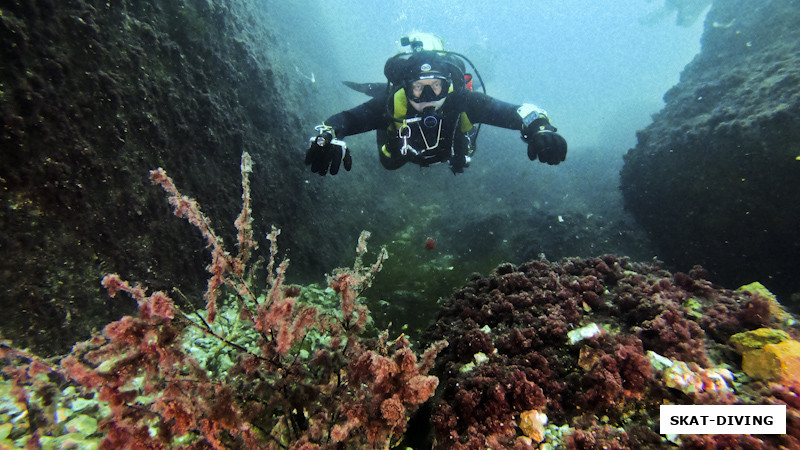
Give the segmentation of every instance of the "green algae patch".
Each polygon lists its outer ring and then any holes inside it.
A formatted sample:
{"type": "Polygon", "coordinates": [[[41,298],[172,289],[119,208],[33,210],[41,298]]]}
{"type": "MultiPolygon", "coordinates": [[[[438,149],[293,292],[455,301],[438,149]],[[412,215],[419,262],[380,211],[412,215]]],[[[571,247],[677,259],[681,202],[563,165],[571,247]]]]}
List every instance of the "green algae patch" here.
{"type": "Polygon", "coordinates": [[[740,354],[752,350],[757,350],[762,348],[768,344],[776,344],[790,339],[790,337],[785,331],[769,328],[762,328],[736,334],[731,337],[730,342],[740,354]]]}

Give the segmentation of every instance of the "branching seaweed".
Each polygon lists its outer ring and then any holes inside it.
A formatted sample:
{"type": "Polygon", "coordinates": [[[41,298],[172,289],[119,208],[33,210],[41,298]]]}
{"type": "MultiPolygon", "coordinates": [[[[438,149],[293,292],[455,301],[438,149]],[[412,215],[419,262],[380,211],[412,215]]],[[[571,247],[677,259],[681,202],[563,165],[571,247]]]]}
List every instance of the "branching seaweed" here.
{"type": "Polygon", "coordinates": [[[230,254],[195,200],[181,194],[163,169],[151,171],[151,180],[167,192],[175,214],[198,228],[211,251],[205,311],[192,311],[178,306],[164,291],[149,293],[141,284],[132,284],[111,273],[101,282],[112,297],[122,291],[138,302],[138,317],[127,316],[107,325],[101,333],[75,346],[70,354],[60,359],[44,360],[6,344],[0,345],[0,357],[7,362],[3,369],[13,394],[29,420],[23,436],[29,447],[38,447],[42,438],[65,432],[52,410],[65,386],[80,392],[80,396],[106,405],[93,411],[100,418],[96,432],[102,448],[388,448],[402,436],[411,411],[434,394],[439,379],[427,374],[437,353],[447,344],[442,341],[433,345],[418,359],[404,335],[390,342],[386,333],[373,343],[360,337],[370,313],[357,297],[369,286],[388,254],[382,248],[374,265],[363,265],[369,233],[363,232],[358,243],[356,260],[353,268],[333,270],[327,282],[340,299],[339,311],[329,312],[299,301],[301,288],[284,285],[288,259],[277,263],[277,228],[268,233],[267,289],[260,291],[254,286],[250,259],[257,246],[253,237],[249,179],[253,163],[246,152],[242,158],[243,207],[236,221],[237,255],[230,254]],[[199,340],[212,344],[214,356],[200,358],[199,340]],[[233,298],[217,308],[223,288],[233,298]]]}

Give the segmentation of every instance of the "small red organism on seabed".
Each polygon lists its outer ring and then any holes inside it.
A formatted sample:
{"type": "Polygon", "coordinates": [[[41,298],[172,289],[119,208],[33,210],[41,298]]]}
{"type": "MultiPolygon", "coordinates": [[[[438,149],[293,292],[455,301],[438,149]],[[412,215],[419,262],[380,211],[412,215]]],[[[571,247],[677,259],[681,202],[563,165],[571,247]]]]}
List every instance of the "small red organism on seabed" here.
{"type": "Polygon", "coordinates": [[[436,247],[436,242],[434,238],[430,237],[428,237],[425,242],[425,249],[428,250],[434,250],[436,247]]]}

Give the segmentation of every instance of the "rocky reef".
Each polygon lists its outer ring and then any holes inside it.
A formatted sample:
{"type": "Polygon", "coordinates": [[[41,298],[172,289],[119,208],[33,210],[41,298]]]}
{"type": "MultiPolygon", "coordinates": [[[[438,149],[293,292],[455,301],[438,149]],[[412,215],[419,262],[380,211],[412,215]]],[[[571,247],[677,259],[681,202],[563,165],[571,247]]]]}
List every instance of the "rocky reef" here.
{"type": "Polygon", "coordinates": [[[791,294],[800,291],[796,270],[800,254],[800,136],[800,17],[797,13],[798,2],[769,0],[756,4],[738,1],[714,1],[706,19],[701,51],[683,72],[679,83],[664,95],[665,108],[653,117],[653,123],[638,133],[638,144],[626,154],[621,177],[621,185],[627,208],[647,230],[660,250],[659,257],[674,267],[687,270],[694,264],[701,264],[709,270],[713,279],[725,285],[739,285],[758,279],[788,302],[791,294]]]}
{"type": "MultiPolygon", "coordinates": [[[[752,349],[768,348],[770,342],[798,342],[800,327],[764,289],[751,286],[735,291],[719,288],[706,280],[707,273],[697,266],[689,273],[671,273],[654,264],[638,264],[609,254],[599,258],[535,261],[517,266],[507,264],[497,267],[489,277],[477,276],[445,302],[437,321],[426,333],[430,340],[447,339],[451,345],[440,353],[434,372],[440,379],[440,390],[430,412],[436,448],[534,448],[542,441],[552,448],[674,448],[677,443],[683,448],[793,448],[800,445],[800,387],[792,376],[778,370],[766,375],[757,371],[742,372],[742,342],[748,342],[752,349]],[[778,436],[659,436],[658,423],[660,404],[787,404],[787,435],[778,436]],[[773,340],[758,340],[738,333],[764,329],[773,340]]],[[[800,355],[780,355],[791,365],[800,355]]]]}
{"type": "MultiPolygon", "coordinates": [[[[2,150],[0,154],[0,275],[3,336],[46,353],[61,352],[102,325],[131,311],[119,302],[108,302],[98,282],[106,272],[117,272],[126,277],[149,280],[157,289],[179,288],[188,298],[195,298],[204,280],[204,250],[179,247],[194,235],[190,228],[164,219],[170,214],[156,189],[147,184],[147,171],[161,166],[170,171],[187,192],[206,199],[207,213],[218,221],[233,216],[239,202],[239,157],[248,150],[260,169],[254,174],[253,185],[272,194],[257,196],[258,232],[262,237],[271,223],[282,227],[289,242],[298,234],[307,232],[303,212],[314,192],[303,184],[300,164],[285,150],[304,140],[299,117],[286,104],[307,95],[293,73],[252,47],[256,44],[281,52],[281,45],[264,23],[252,24],[258,16],[242,1],[147,0],[143,1],[4,1],[0,7],[0,114],[2,150]],[[293,199],[283,208],[274,207],[274,197],[293,199]]],[[[318,276],[325,250],[314,255],[295,253],[292,259],[318,276]]],[[[324,214],[325,205],[318,205],[315,212],[324,214]]]]}

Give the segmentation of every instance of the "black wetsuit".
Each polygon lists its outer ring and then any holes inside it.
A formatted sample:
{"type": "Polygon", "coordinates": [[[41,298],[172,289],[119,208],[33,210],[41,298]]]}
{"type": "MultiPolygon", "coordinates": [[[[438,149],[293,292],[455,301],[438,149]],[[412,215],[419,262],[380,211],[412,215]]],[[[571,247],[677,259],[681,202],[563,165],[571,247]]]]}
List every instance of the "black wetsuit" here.
{"type": "Polygon", "coordinates": [[[347,136],[377,130],[378,148],[382,165],[388,169],[396,169],[409,162],[425,166],[440,162],[449,161],[455,171],[462,168],[464,156],[471,153],[468,140],[469,133],[460,132],[461,113],[465,113],[471,124],[483,123],[508,129],[521,130],[523,121],[516,112],[519,106],[500,101],[481,93],[461,89],[449,94],[439,111],[435,114],[436,120],[423,121],[425,117],[431,115],[416,111],[410,104],[407,108],[406,119],[411,119],[405,132],[410,134],[405,141],[397,131],[401,124],[399,120],[391,117],[387,111],[387,96],[378,96],[352,109],[335,114],[326,120],[325,124],[334,128],[337,138],[341,139],[347,136]],[[390,130],[393,120],[397,126],[390,130]]]}

